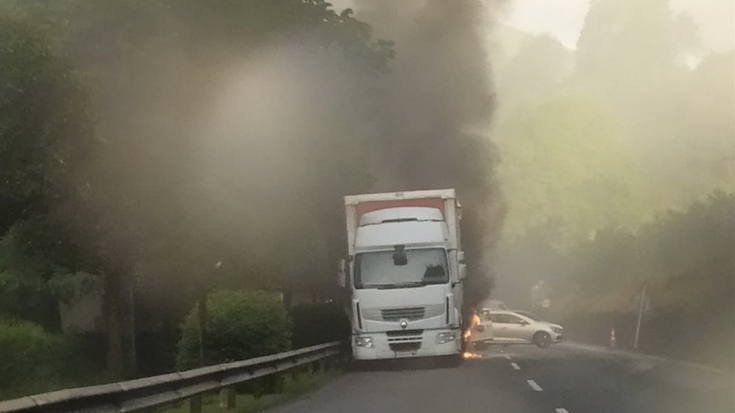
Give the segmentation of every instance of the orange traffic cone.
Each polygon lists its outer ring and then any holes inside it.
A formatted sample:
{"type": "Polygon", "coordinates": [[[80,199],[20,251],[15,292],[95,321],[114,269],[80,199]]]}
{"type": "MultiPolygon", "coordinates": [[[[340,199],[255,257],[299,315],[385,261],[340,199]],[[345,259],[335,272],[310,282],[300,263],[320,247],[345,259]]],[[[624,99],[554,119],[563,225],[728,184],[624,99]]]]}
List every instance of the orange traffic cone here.
{"type": "Polygon", "coordinates": [[[612,328],[609,342],[609,348],[613,348],[611,349],[617,348],[617,342],[616,337],[615,330],[616,329],[612,328]]]}

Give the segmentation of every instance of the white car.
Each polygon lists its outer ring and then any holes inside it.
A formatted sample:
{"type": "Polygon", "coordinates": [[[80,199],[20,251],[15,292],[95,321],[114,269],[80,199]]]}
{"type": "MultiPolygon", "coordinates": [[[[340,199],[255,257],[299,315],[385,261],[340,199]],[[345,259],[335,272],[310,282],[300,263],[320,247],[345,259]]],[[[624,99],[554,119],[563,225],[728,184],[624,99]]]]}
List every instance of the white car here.
{"type": "Polygon", "coordinates": [[[472,334],[472,342],[481,341],[496,344],[533,344],[544,348],[555,342],[564,341],[564,334],[561,326],[524,315],[511,311],[485,311],[480,312],[481,323],[472,334]]]}

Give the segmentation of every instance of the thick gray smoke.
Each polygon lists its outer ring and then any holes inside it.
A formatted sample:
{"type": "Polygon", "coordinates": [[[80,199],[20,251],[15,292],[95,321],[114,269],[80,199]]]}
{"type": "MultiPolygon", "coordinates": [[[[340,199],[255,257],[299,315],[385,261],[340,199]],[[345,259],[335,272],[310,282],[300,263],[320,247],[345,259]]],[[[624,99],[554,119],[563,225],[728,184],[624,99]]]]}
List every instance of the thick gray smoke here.
{"type": "MultiPolygon", "coordinates": [[[[80,227],[99,233],[95,238],[82,231],[81,240],[101,239],[112,259],[138,263],[163,285],[170,283],[163,273],[192,286],[214,279],[211,268],[214,262],[227,262],[216,277],[230,276],[239,287],[310,289],[323,293],[333,284],[332,269],[345,248],[341,196],[355,193],[452,187],[458,190],[464,206],[463,238],[471,267],[472,296],[466,301],[475,303],[490,291],[489,249],[499,232],[503,208],[494,178],[496,151],[489,138],[476,131],[488,130],[493,110],[493,91],[482,29],[489,23],[489,11],[478,1],[383,1],[355,4],[358,17],[375,26],[372,39],[367,26],[345,15],[329,15],[291,33],[256,24],[266,15],[286,25],[288,18],[282,3],[272,2],[265,9],[244,10],[227,30],[205,24],[199,17],[204,3],[192,3],[195,12],[179,11],[172,16],[149,12],[157,23],[135,30],[135,37],[158,40],[142,42],[136,54],[119,51],[111,61],[106,49],[89,49],[86,42],[98,32],[84,33],[72,38],[72,50],[82,50],[80,61],[92,61],[95,73],[101,73],[95,86],[101,120],[97,130],[106,145],[89,169],[91,200],[83,202],[87,211],[73,204],[69,209],[84,217],[95,216],[97,220],[80,219],[80,227]],[[375,37],[395,43],[395,59],[390,60],[390,52],[375,37]],[[186,29],[184,37],[166,24],[170,18],[186,29]],[[232,36],[231,31],[243,29],[242,36],[232,36]]],[[[128,17],[106,23],[99,12],[87,17],[103,31],[119,26],[114,32],[122,36],[130,25],[128,17]]],[[[316,6],[294,0],[291,5],[308,17],[316,6]]],[[[223,6],[216,15],[227,18],[234,11],[223,6]]]]}
{"type": "Polygon", "coordinates": [[[411,1],[363,0],[356,4],[356,16],[374,27],[374,36],[394,40],[396,55],[391,65],[392,71],[386,80],[380,136],[381,142],[374,157],[378,174],[377,190],[421,189],[451,187],[457,188],[464,207],[463,238],[468,255],[471,273],[468,304],[476,303],[489,293],[492,283],[489,271],[490,250],[500,233],[504,207],[494,174],[498,158],[496,149],[488,137],[479,132],[488,130],[495,103],[486,43],[486,33],[495,5],[473,0],[450,1],[442,0],[411,1]]]}

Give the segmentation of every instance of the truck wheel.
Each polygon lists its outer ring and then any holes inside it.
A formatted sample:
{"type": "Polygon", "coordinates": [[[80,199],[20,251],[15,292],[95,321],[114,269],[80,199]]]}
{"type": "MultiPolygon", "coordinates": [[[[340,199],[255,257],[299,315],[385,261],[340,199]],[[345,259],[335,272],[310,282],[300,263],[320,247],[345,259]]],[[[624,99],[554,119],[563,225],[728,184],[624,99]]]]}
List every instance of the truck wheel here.
{"type": "Polygon", "coordinates": [[[533,339],[533,343],[539,347],[542,348],[548,348],[551,343],[551,336],[547,333],[543,331],[539,331],[534,335],[533,339]]]}

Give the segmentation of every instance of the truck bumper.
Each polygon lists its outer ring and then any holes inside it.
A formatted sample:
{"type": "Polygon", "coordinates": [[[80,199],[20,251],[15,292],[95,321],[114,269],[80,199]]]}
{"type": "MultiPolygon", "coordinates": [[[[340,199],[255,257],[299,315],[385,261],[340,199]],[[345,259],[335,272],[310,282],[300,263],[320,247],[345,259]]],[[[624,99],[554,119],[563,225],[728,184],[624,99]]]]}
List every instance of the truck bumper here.
{"type": "Polygon", "coordinates": [[[353,359],[358,360],[368,360],[440,356],[461,354],[461,341],[462,333],[460,329],[433,329],[423,331],[417,334],[407,335],[402,334],[410,331],[402,331],[374,333],[353,334],[352,340],[353,359]],[[370,337],[372,341],[372,347],[356,346],[357,337],[370,337]],[[439,340],[440,334],[446,335],[451,333],[455,336],[453,340],[445,342],[439,340]]]}

